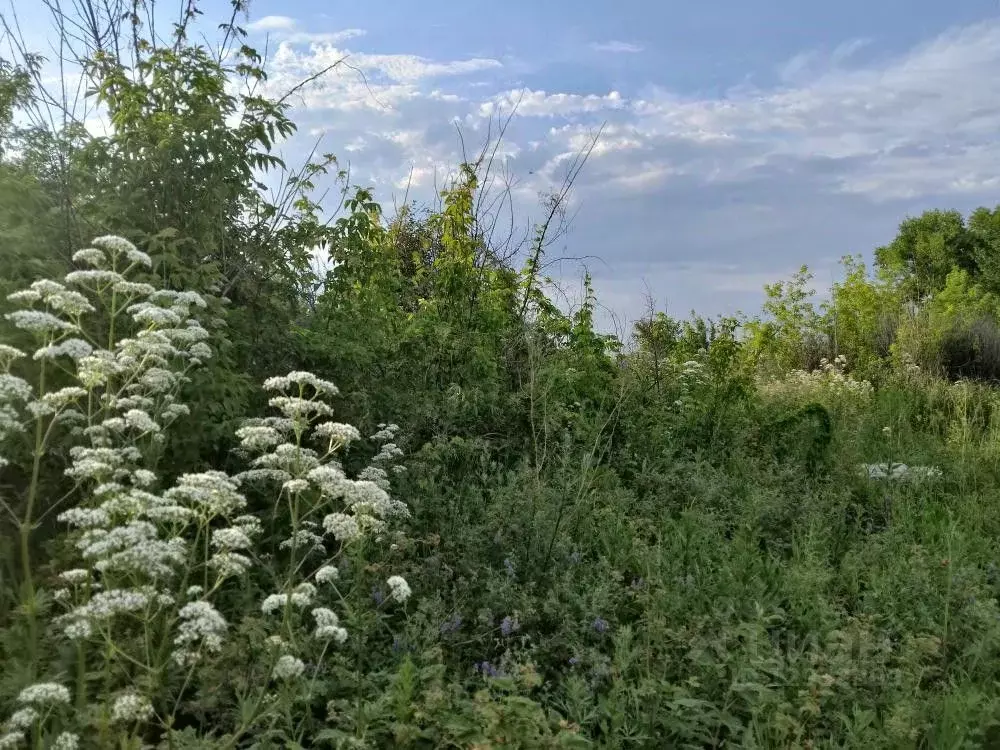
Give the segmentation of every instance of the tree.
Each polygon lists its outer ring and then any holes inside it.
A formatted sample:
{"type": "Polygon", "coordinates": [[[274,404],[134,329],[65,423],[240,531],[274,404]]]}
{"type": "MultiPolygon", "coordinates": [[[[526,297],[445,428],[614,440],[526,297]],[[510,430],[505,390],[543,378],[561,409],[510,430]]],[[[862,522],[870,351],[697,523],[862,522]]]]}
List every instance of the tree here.
{"type": "Polygon", "coordinates": [[[976,239],[976,261],[980,281],[986,288],[995,293],[1000,293],[1000,205],[992,211],[984,207],[977,208],[970,216],[968,222],[968,229],[976,239]]]}
{"type": "Polygon", "coordinates": [[[917,217],[908,218],[901,223],[897,236],[890,244],[875,250],[876,263],[882,273],[897,283],[907,300],[920,301],[943,288],[948,275],[953,269],[961,269],[975,276],[978,272],[977,259],[982,242],[978,235],[967,228],[961,214],[957,211],[929,210],[917,217]]]}
{"type": "Polygon", "coordinates": [[[842,260],[846,278],[832,286],[830,303],[824,305],[826,326],[831,333],[835,353],[845,355],[853,371],[861,370],[870,377],[878,362],[888,357],[900,314],[900,300],[896,287],[882,279],[870,278],[866,267],[859,257],[846,256],[842,260]]]}
{"type": "Polygon", "coordinates": [[[822,327],[821,320],[811,300],[816,291],[808,287],[813,277],[806,266],[802,266],[789,281],[780,281],[764,287],[767,297],[763,307],[766,318],[753,321],[747,325],[751,357],[759,364],[776,368],[780,372],[812,365],[818,347],[822,346],[822,327]]]}

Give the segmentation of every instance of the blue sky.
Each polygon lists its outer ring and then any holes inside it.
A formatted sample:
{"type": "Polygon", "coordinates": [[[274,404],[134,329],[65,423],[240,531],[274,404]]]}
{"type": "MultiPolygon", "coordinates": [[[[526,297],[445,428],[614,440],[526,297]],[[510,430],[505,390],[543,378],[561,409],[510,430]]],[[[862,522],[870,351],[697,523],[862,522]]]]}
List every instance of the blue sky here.
{"type": "MultiPolygon", "coordinates": [[[[573,224],[551,253],[585,258],[603,304],[626,319],[640,314],[646,289],[673,314],[752,312],[760,306],[762,284],[787,276],[804,262],[815,270],[817,287],[828,287],[844,254],[866,253],[891,239],[902,217],[930,208],[968,209],[1000,202],[1000,4],[997,0],[851,0],[821,3],[798,0],[711,0],[700,2],[522,0],[347,3],[256,0],[249,23],[253,44],[270,49],[274,93],[344,56],[368,78],[366,86],[354,70],[333,71],[295,99],[300,136],[281,147],[292,160],[316,138],[351,165],[353,176],[389,205],[410,185],[410,198],[427,199],[456,164],[459,152],[456,123],[472,145],[482,138],[495,107],[521,100],[502,153],[517,183],[513,192],[522,219],[538,217],[537,194],[559,181],[573,154],[602,123],[605,131],[572,197],[573,224]]],[[[565,263],[557,267],[572,296],[581,263],[565,263]]],[[[204,7],[213,22],[225,4],[215,0],[204,7]]]]}

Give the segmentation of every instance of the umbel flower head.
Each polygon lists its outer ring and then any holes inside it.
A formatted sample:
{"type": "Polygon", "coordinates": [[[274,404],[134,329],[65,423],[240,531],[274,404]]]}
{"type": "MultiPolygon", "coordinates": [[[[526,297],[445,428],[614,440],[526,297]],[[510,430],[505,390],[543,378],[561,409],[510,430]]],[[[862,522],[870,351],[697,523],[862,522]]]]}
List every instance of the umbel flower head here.
{"type": "Polygon", "coordinates": [[[281,656],[276,663],[273,671],[273,675],[276,679],[287,680],[294,679],[301,676],[305,670],[305,665],[300,658],[285,654],[281,656]]]}
{"type": "Polygon", "coordinates": [[[52,745],[52,750],[78,750],[79,746],[79,735],[69,732],[63,732],[57,736],[52,745]]]}
{"type": "Polygon", "coordinates": [[[70,692],[66,687],[60,684],[48,682],[50,683],[37,683],[22,690],[18,697],[18,703],[28,706],[48,706],[70,703],[70,692]]]}
{"type": "Polygon", "coordinates": [[[411,590],[405,579],[397,575],[387,578],[387,584],[390,590],[390,594],[394,600],[401,603],[405,602],[411,595],[411,590]]]}
{"type": "Polygon", "coordinates": [[[144,721],[152,716],[153,708],[149,700],[135,692],[130,691],[116,697],[111,709],[111,718],[113,722],[118,723],[130,724],[144,721]]]}
{"type": "Polygon", "coordinates": [[[207,601],[199,600],[187,604],[177,613],[181,621],[174,643],[179,649],[174,655],[174,660],[181,664],[192,663],[197,657],[198,647],[211,654],[220,652],[227,627],[226,619],[207,601]]]}

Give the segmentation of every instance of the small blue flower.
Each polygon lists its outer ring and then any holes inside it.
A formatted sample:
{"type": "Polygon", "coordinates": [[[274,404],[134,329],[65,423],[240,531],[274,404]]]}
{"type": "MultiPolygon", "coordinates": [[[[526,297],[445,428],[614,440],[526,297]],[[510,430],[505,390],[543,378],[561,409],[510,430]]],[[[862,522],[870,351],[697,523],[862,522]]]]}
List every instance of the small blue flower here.
{"type": "Polygon", "coordinates": [[[501,632],[504,637],[509,637],[511,634],[520,630],[520,625],[518,620],[508,615],[502,621],[500,626],[501,632]]]}
{"type": "Polygon", "coordinates": [[[385,599],[383,592],[377,587],[373,587],[371,595],[372,599],[377,606],[381,606],[385,599]]]}
{"type": "Polygon", "coordinates": [[[487,661],[483,661],[475,665],[475,670],[485,676],[494,678],[503,676],[503,673],[498,668],[487,661]]]}
{"type": "Polygon", "coordinates": [[[579,663],[579,660],[575,655],[568,660],[568,662],[570,666],[574,666],[579,663]]]}
{"type": "Polygon", "coordinates": [[[392,647],[392,652],[397,654],[405,650],[405,643],[400,636],[396,635],[393,640],[392,647]]]}
{"type": "Polygon", "coordinates": [[[515,568],[513,563],[509,558],[505,558],[503,562],[505,568],[508,576],[512,578],[515,576],[515,568]]]}
{"type": "Polygon", "coordinates": [[[569,559],[571,563],[575,564],[579,564],[582,560],[582,555],[579,551],[575,551],[569,555],[569,559]]]}
{"type": "Polygon", "coordinates": [[[596,617],[592,624],[592,627],[595,632],[602,634],[606,632],[609,626],[607,621],[600,617],[596,617]]]}
{"type": "Polygon", "coordinates": [[[439,628],[441,634],[447,634],[455,632],[462,626],[462,617],[457,613],[453,618],[442,623],[439,628]]]}

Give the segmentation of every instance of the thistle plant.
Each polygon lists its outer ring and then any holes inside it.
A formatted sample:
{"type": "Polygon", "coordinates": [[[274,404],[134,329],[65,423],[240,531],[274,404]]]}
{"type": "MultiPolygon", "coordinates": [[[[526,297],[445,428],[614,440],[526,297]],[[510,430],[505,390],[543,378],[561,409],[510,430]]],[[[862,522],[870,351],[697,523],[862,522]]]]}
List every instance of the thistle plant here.
{"type": "MultiPolygon", "coordinates": [[[[396,425],[383,426],[372,438],[382,449],[356,479],[349,479],[337,457],[361,436],[355,427],[330,420],[335,385],[308,373],[296,372],[264,382],[278,415],[250,421],[236,433],[251,466],[236,477],[214,470],[180,475],[166,488],[155,470],[168,428],[188,411],[177,396],[190,371],[212,356],[209,333],[196,318],[208,305],[198,293],[163,290],[132,278],[152,265],[148,256],[120,237],[102,237],[73,257],[81,267],[60,282],[38,281],[9,299],[24,306],[6,318],[36,339],[31,355],[7,344],[0,346],[0,446],[27,437],[31,463],[30,480],[21,502],[2,505],[19,528],[23,607],[28,633],[30,674],[13,713],[0,723],[0,747],[78,747],[80,736],[93,737],[97,747],[137,747],[152,736],[171,744],[184,700],[222,651],[233,625],[253,614],[224,606],[228,592],[244,586],[251,567],[271,571],[275,590],[263,598],[257,610],[271,619],[268,647],[259,649],[265,678],[218,746],[231,747],[262,727],[304,740],[293,710],[300,682],[314,678],[327,650],[343,644],[350,636],[337,613],[339,561],[351,546],[366,538],[385,538],[392,521],[409,515],[405,505],[389,496],[390,470],[397,471],[396,425]],[[53,513],[66,531],[60,540],[76,561],[51,577],[51,591],[36,582],[31,536],[39,521],[53,513]],[[43,503],[42,468],[56,446],[67,446],[69,491],[59,501],[43,503]],[[272,513],[249,513],[244,488],[273,493],[272,513]],[[38,657],[42,631],[58,653],[71,655],[46,668],[38,657]],[[13,367],[34,361],[34,384],[12,373],[13,367]],[[271,554],[260,553],[261,539],[280,539],[271,554]],[[43,600],[62,611],[50,618],[41,617],[43,600]],[[53,679],[35,681],[44,668],[53,679]]],[[[411,591],[405,580],[394,575],[387,580],[394,606],[403,606],[411,591]]]]}

